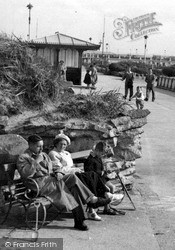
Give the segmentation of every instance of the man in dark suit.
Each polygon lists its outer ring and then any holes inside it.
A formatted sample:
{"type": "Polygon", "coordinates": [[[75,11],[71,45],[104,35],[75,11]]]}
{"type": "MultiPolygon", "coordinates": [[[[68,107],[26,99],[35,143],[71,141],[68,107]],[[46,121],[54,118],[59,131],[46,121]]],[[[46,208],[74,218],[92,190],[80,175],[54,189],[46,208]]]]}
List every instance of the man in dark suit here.
{"type": "Polygon", "coordinates": [[[132,70],[131,72],[131,67],[129,66],[127,70],[122,79],[122,81],[125,80],[125,93],[124,98],[126,99],[128,94],[128,90],[130,91],[129,96],[129,101],[131,101],[131,97],[133,96],[133,84],[134,76],[132,70]]]}

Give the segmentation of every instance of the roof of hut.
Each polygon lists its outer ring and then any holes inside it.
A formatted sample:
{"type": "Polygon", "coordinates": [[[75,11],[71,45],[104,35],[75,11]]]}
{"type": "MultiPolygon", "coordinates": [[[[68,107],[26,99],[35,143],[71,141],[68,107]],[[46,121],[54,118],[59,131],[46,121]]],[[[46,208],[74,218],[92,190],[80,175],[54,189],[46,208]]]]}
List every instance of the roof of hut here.
{"type": "Polygon", "coordinates": [[[41,38],[37,38],[30,41],[29,43],[35,46],[36,47],[45,47],[45,46],[64,47],[70,48],[72,47],[77,49],[88,50],[96,50],[100,48],[100,45],[94,44],[90,42],[86,41],[76,38],[57,32],[53,35],[47,36],[41,38]]]}

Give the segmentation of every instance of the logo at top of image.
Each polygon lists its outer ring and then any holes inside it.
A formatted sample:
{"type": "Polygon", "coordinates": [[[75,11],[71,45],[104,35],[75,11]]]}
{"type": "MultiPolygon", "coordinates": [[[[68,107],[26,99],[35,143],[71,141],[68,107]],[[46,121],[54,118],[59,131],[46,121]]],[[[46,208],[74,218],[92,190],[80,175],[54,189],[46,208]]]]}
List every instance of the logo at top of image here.
{"type": "Polygon", "coordinates": [[[113,37],[118,40],[123,39],[128,37],[132,42],[132,40],[136,40],[145,36],[146,35],[154,34],[158,32],[159,32],[159,28],[162,24],[161,23],[156,21],[155,18],[156,13],[154,12],[152,13],[147,14],[131,19],[124,17],[115,19],[113,23],[115,28],[114,32],[113,33],[113,37]]]}

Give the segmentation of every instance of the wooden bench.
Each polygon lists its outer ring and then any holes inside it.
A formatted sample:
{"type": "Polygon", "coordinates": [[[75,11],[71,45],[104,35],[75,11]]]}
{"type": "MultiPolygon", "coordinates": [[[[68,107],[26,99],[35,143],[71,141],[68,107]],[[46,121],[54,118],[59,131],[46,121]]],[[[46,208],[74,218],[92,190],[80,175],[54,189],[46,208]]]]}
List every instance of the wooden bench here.
{"type": "MultiPolygon", "coordinates": [[[[58,210],[54,205],[48,198],[39,196],[39,189],[38,185],[36,181],[30,178],[28,180],[25,184],[19,174],[15,163],[6,164],[0,165],[0,172],[1,176],[0,181],[0,225],[4,224],[9,216],[12,208],[16,207],[18,211],[21,207],[24,212],[26,226],[37,231],[45,224],[47,215],[47,207],[54,206],[58,210]],[[36,192],[32,191],[27,184],[34,185],[36,192]]],[[[86,150],[80,152],[72,153],[72,158],[75,164],[83,162],[83,159],[87,158],[91,150],[86,150]]]]}
{"type": "MultiPolygon", "coordinates": [[[[32,191],[23,181],[20,177],[16,167],[15,162],[10,164],[5,164],[0,166],[4,171],[5,178],[0,184],[0,191],[3,196],[3,201],[4,203],[2,207],[2,197],[0,203],[0,224],[4,224],[7,219],[14,204],[17,204],[22,206],[24,210],[25,214],[25,221],[28,227],[37,231],[39,229],[44,225],[46,221],[47,211],[47,206],[56,208],[59,213],[61,213],[47,197],[41,197],[39,194],[39,188],[37,183],[34,179],[29,178],[27,182],[31,185],[31,184],[35,186],[36,192],[32,191]]],[[[71,153],[72,158],[75,164],[79,163],[83,163],[88,156],[91,150],[87,150],[78,152],[71,153]]],[[[135,211],[135,206],[119,174],[117,172],[117,176],[120,182],[123,189],[127,195],[131,202],[135,211]]]]}
{"type": "MultiPolygon", "coordinates": [[[[20,209],[24,210],[25,222],[28,228],[33,229],[37,231],[39,229],[45,224],[47,215],[47,207],[53,206],[58,210],[54,205],[47,197],[43,197],[39,196],[39,189],[38,185],[36,181],[30,178],[28,180],[25,185],[19,174],[15,163],[6,164],[0,165],[0,172],[1,176],[0,185],[0,225],[4,224],[8,218],[12,209],[12,208],[16,207],[18,211],[20,209]],[[28,186],[27,183],[30,185],[34,185],[36,192],[32,191],[28,186]]],[[[85,158],[90,154],[90,150],[86,150],[80,152],[72,153],[72,158],[75,164],[84,162],[85,158]]]]}
{"type": "Polygon", "coordinates": [[[25,217],[25,221],[28,228],[36,230],[36,231],[44,225],[46,221],[47,211],[47,207],[55,206],[49,199],[45,197],[41,197],[39,194],[39,189],[38,185],[36,181],[30,178],[29,177],[25,186],[23,181],[20,177],[16,167],[16,163],[7,164],[1,165],[1,173],[4,169],[4,174],[5,178],[1,181],[0,188],[1,194],[0,221],[0,225],[4,224],[8,217],[13,207],[17,205],[17,209],[22,207],[24,211],[25,217]],[[36,191],[32,191],[27,185],[28,184],[34,186],[36,191]]]}
{"type": "Polygon", "coordinates": [[[89,155],[91,151],[92,150],[83,150],[85,151],[81,151],[72,153],[71,154],[72,159],[75,164],[78,163],[84,163],[84,162],[89,155]]]}

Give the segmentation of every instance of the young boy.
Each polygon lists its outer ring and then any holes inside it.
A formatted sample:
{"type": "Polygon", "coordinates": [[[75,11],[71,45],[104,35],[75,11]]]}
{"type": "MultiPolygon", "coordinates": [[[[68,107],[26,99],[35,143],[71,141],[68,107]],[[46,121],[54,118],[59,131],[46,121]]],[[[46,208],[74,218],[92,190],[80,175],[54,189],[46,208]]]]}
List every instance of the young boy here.
{"type": "MultiPolygon", "coordinates": [[[[108,177],[107,172],[105,169],[103,159],[106,157],[111,157],[109,156],[113,155],[113,151],[111,147],[102,142],[98,142],[95,146],[90,154],[84,163],[84,170],[85,172],[92,171],[96,172],[101,178],[104,183],[108,188],[111,194],[113,194],[115,201],[119,202],[123,199],[124,195],[122,194],[114,194],[116,190],[115,191],[115,186],[111,183],[109,178],[108,177]]],[[[115,215],[119,213],[114,210],[114,209],[107,205],[104,208],[103,213],[106,214],[111,215],[115,215]]]]}
{"type": "Polygon", "coordinates": [[[142,87],[138,86],[137,85],[136,92],[131,98],[131,99],[136,98],[136,103],[137,109],[143,109],[144,105],[144,96],[142,91],[142,87]]]}

